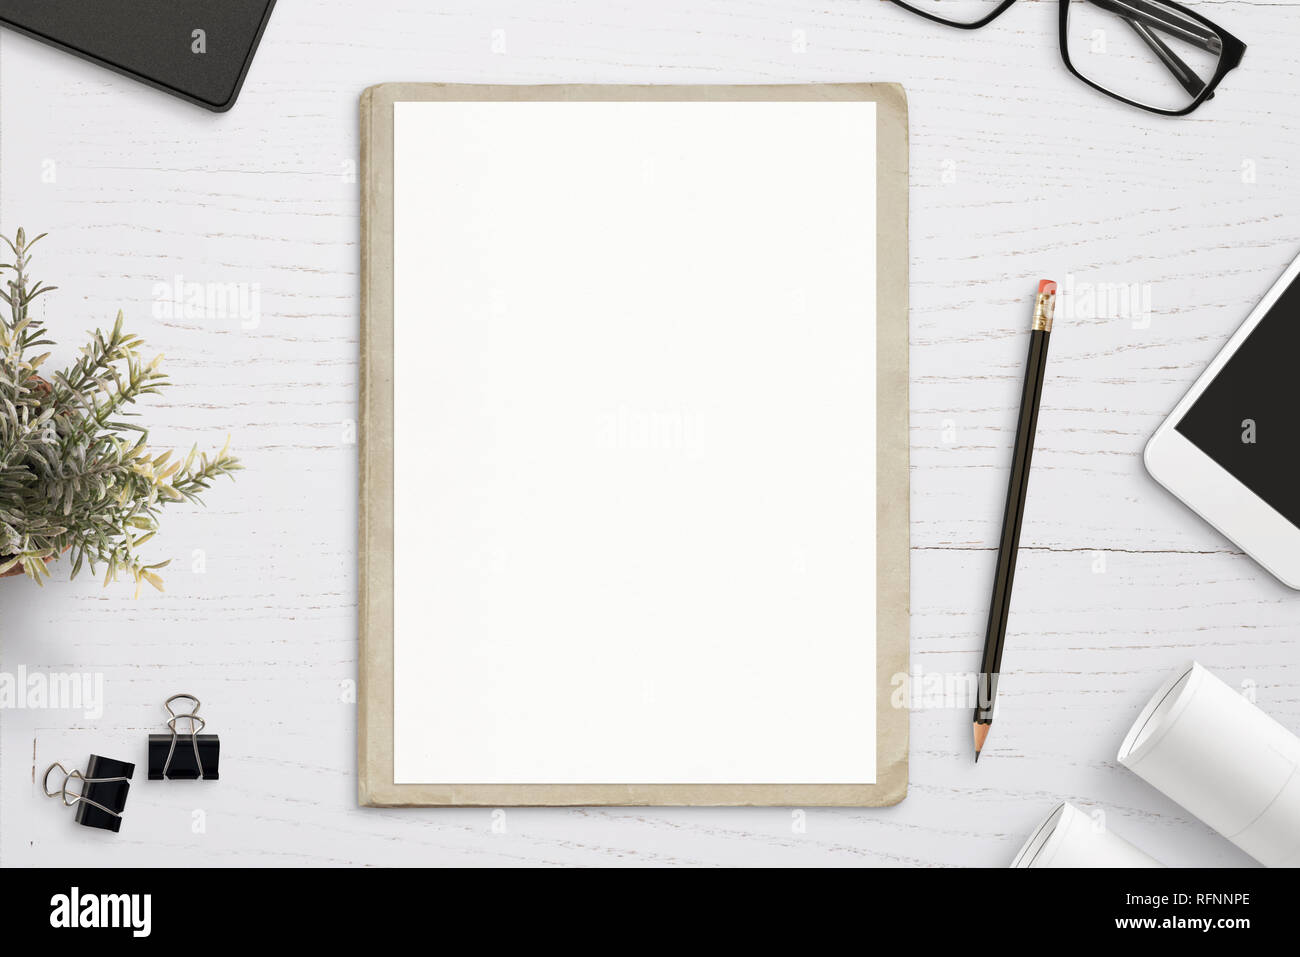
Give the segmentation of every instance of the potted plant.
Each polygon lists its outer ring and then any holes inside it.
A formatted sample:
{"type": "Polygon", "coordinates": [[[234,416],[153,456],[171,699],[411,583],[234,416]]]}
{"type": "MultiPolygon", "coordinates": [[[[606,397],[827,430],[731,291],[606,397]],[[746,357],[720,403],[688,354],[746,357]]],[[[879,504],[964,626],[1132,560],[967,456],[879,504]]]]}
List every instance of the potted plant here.
{"type": "Polygon", "coordinates": [[[130,406],[141,396],[160,392],[169,382],[159,368],[162,356],[145,362],[138,353],[144,341],[125,332],[120,311],[110,334],[96,329],[73,365],[57,373],[40,370],[51,353],[38,350],[51,344],[42,321],[28,312],[32,301],[55,288],[29,280],[29,250],[42,236],[28,241],[21,228],[13,240],[2,237],[13,255],[13,263],[0,265],[0,274],[12,273],[0,295],[10,308],[7,317],[0,308],[0,578],[24,575],[40,584],[50,573],[46,565],[67,552],[73,578],[87,565],[93,575],[103,565],[105,586],[125,573],[140,589],[145,581],[162,591],[159,571],[167,561],[147,565],[137,550],[156,533],[162,506],[173,501],[200,502],[198,496],[219,475],[230,475],[242,466],[225,448],[211,456],[194,448],[183,458],[148,449],[146,428],[128,420],[130,406]]]}

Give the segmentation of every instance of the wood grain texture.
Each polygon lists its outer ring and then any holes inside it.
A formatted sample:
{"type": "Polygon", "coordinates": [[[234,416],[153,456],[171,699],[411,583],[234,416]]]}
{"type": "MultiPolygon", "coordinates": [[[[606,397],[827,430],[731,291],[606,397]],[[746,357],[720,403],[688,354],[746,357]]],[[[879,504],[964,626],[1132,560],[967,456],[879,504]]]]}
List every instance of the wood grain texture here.
{"type": "Polygon", "coordinates": [[[1037,819],[1061,798],[1104,813],[1115,830],[1167,864],[1249,864],[1243,855],[1113,761],[1124,729],[1166,673],[1194,656],[1231,682],[1253,681],[1260,706],[1300,731],[1300,601],[1155,485],[1140,465],[1144,440],[1300,247],[1299,17],[1287,2],[1198,3],[1251,48],[1212,102],[1187,120],[1153,118],[1093,93],[1064,71],[1056,45],[1056,4],[1027,0],[977,34],[943,30],[878,0],[718,0],[644,5],[573,0],[411,3],[279,3],[236,108],[216,117],[13,34],[0,34],[0,227],[47,231],[36,272],[61,287],[43,305],[66,359],[84,329],[110,322],[118,307],[167,359],[176,387],[148,407],[158,443],[219,445],[230,432],[249,470],[210,493],[208,510],[178,509],[153,544],[173,561],[165,596],[56,580],[41,592],[23,581],[0,582],[0,670],[91,671],[104,676],[104,715],[48,710],[0,710],[0,864],[867,865],[1005,865],[1037,819]],[[709,82],[901,81],[908,91],[911,122],[912,669],[926,675],[967,675],[978,663],[1033,291],[1041,276],[1076,285],[1139,283],[1150,317],[1111,316],[1062,301],[1053,339],[1006,652],[1002,711],[978,769],[969,762],[969,707],[922,707],[912,715],[911,790],[902,805],[882,810],[700,809],[364,810],[355,807],[356,464],[358,264],[357,97],[365,85],[398,79],[476,82],[709,82]],[[222,780],[135,787],[120,836],[76,827],[35,780],[49,761],[141,755],[169,694],[194,691],[224,746],[222,780]],[[155,298],[178,275],[191,282],[256,284],[261,316],[167,316],[155,298]]]}

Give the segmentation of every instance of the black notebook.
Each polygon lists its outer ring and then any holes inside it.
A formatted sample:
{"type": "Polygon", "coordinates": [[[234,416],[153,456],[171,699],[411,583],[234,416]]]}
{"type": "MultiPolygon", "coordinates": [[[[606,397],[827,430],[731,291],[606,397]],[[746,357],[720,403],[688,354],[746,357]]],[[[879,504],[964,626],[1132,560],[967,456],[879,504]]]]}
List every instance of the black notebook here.
{"type": "Polygon", "coordinates": [[[45,0],[0,0],[0,23],[210,110],[223,111],[233,106],[274,4],[272,0],[45,0]]]}

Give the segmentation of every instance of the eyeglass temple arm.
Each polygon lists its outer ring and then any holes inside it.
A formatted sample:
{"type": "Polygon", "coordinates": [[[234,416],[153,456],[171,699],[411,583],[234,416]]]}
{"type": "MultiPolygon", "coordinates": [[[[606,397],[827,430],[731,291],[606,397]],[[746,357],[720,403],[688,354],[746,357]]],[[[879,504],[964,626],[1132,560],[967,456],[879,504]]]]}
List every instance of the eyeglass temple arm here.
{"type": "Polygon", "coordinates": [[[1148,26],[1154,26],[1192,45],[1212,53],[1221,54],[1223,46],[1221,39],[1217,34],[1194,21],[1180,16],[1174,11],[1165,9],[1142,0],[1089,0],[1093,5],[1114,13],[1123,18],[1142,22],[1148,26]]]}
{"type": "Polygon", "coordinates": [[[1125,21],[1148,46],[1169,70],[1188,94],[1194,97],[1199,95],[1206,85],[1184,61],[1148,27],[1129,17],[1123,17],[1125,21]]]}

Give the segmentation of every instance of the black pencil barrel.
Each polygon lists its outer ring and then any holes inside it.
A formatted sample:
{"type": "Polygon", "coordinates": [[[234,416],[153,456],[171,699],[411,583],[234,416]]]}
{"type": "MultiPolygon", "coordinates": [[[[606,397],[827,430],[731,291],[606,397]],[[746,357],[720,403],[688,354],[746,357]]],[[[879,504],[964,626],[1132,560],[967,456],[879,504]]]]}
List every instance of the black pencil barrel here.
{"type": "Polygon", "coordinates": [[[998,675],[1000,671],[1031,463],[1045,371],[1050,332],[1035,328],[1031,332],[1017,428],[984,647],[981,664],[975,718],[976,723],[992,722],[998,675]]]}

